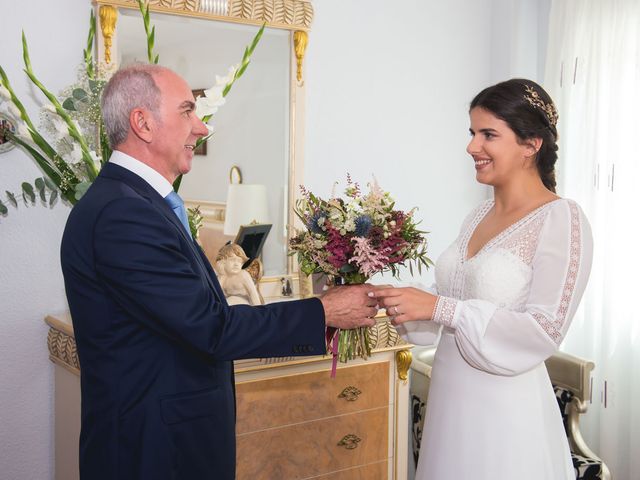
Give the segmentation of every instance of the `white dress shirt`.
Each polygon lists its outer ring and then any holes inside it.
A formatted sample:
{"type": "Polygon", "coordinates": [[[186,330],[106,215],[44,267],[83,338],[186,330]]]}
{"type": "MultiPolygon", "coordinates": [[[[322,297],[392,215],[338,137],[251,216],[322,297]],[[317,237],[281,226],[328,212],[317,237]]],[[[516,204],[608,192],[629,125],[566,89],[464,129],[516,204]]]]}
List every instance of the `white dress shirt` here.
{"type": "Polygon", "coordinates": [[[137,175],[147,182],[151,187],[159,193],[162,198],[166,197],[173,189],[172,184],[158,172],[144,163],[118,150],[114,150],[109,160],[109,162],[120,166],[128,170],[137,175]]]}

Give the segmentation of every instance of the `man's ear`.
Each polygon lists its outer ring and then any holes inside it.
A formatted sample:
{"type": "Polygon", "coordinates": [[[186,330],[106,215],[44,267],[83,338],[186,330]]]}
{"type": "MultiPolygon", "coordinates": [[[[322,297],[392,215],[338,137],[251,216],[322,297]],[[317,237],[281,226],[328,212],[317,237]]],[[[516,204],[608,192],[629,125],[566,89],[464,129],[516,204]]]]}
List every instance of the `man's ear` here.
{"type": "Polygon", "coordinates": [[[131,131],[141,140],[146,143],[150,143],[153,136],[153,119],[150,112],[141,108],[134,108],[130,114],[129,119],[131,131]]]}

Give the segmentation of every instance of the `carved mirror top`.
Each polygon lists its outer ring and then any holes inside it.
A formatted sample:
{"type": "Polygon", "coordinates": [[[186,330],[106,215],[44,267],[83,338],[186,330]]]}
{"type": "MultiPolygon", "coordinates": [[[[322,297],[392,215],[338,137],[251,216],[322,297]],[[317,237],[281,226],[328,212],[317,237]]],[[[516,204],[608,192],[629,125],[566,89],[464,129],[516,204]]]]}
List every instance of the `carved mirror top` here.
{"type": "MultiPolygon", "coordinates": [[[[203,17],[232,22],[260,25],[265,22],[269,27],[305,31],[309,30],[313,17],[313,8],[310,0],[147,0],[151,10],[166,13],[203,17]]],[[[136,0],[113,0],[109,1],[97,0],[97,5],[106,5],[138,8],[136,0]]]]}

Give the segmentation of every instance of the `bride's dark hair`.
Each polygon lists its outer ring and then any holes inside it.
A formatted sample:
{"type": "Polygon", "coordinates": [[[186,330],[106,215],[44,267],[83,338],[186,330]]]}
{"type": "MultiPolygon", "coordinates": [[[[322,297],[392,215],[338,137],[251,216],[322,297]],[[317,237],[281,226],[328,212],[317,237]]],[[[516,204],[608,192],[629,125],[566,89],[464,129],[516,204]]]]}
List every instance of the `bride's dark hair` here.
{"type": "Polygon", "coordinates": [[[542,144],[536,156],[536,166],[541,179],[545,187],[555,193],[556,182],[555,177],[555,165],[557,158],[557,145],[558,135],[556,127],[558,116],[554,103],[546,91],[539,85],[531,80],[523,79],[511,79],[482,90],[472,101],[469,109],[479,107],[487,110],[507,123],[521,142],[534,138],[542,138],[542,144]]]}

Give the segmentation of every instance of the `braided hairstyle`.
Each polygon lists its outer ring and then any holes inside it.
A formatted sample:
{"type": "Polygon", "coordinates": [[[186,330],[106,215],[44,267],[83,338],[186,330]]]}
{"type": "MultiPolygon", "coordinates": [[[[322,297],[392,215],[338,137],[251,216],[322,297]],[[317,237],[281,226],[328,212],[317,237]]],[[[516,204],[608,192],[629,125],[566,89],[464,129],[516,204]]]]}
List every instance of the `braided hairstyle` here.
{"type": "Polygon", "coordinates": [[[555,175],[555,165],[557,158],[557,145],[558,135],[556,127],[558,115],[552,100],[546,91],[539,85],[531,80],[523,79],[511,79],[482,90],[472,101],[470,105],[470,110],[476,107],[483,108],[507,123],[518,139],[519,143],[523,143],[527,140],[534,138],[542,138],[542,143],[535,160],[538,173],[545,187],[555,193],[556,182],[555,175]]]}

